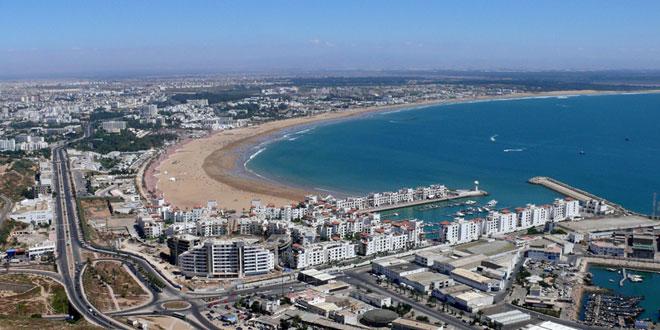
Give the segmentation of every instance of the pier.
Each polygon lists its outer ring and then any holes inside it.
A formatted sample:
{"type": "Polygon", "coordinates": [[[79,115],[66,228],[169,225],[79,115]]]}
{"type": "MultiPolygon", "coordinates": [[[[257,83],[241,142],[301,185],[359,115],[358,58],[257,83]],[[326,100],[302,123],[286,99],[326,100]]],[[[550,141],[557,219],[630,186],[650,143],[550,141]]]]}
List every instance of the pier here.
{"type": "Polygon", "coordinates": [[[623,286],[627,278],[626,268],[624,268],[626,267],[622,268],[622,278],[619,282],[619,286],[623,286]]]}
{"type": "Polygon", "coordinates": [[[529,183],[543,186],[549,189],[582,202],[587,202],[593,200],[601,201],[613,209],[616,213],[637,214],[626,209],[622,206],[595,195],[552,178],[548,177],[538,176],[539,177],[534,177],[528,180],[529,183]]]}
{"type": "Polygon", "coordinates": [[[394,204],[390,204],[377,207],[360,209],[357,213],[363,214],[365,213],[378,212],[403,208],[434,203],[458,199],[473,197],[478,197],[487,196],[488,192],[481,190],[459,190],[448,196],[440,198],[436,198],[417,200],[409,202],[400,203],[394,204]]]}

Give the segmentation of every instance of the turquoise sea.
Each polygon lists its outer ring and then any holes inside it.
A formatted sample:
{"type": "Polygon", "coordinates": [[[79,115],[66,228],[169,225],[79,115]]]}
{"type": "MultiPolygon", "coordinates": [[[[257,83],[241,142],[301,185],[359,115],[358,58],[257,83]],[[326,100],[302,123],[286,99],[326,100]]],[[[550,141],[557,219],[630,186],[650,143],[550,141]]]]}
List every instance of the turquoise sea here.
{"type": "MultiPolygon", "coordinates": [[[[593,285],[610,290],[614,293],[626,296],[645,296],[639,305],[645,309],[638,319],[649,319],[656,322],[660,321],[660,296],[656,294],[649,294],[657,291],[657,287],[660,282],[660,273],[634,270],[627,269],[627,273],[639,275],[643,276],[643,281],[635,283],[630,281],[625,281],[623,286],[619,286],[619,281],[622,277],[620,273],[608,271],[607,267],[599,266],[590,266],[589,270],[593,275],[593,285]]],[[[584,318],[584,308],[586,304],[587,295],[583,296],[581,318],[584,318]]]]}
{"type": "MultiPolygon", "coordinates": [[[[558,195],[541,187],[528,184],[527,180],[534,176],[550,176],[621,204],[635,211],[651,213],[653,191],[660,191],[660,94],[614,95],[555,97],[489,101],[433,106],[408,110],[379,113],[294,131],[272,143],[258,147],[261,151],[246,164],[247,168],[259,175],[285,183],[341,195],[359,195],[374,191],[394,190],[401,187],[442,183],[451,188],[471,188],[475,179],[492,195],[481,200],[499,200],[498,207],[512,207],[550,202],[558,195]]],[[[400,211],[389,217],[415,217],[429,221],[437,221],[451,218],[447,210],[439,209],[422,211],[419,207],[400,211]]]]}

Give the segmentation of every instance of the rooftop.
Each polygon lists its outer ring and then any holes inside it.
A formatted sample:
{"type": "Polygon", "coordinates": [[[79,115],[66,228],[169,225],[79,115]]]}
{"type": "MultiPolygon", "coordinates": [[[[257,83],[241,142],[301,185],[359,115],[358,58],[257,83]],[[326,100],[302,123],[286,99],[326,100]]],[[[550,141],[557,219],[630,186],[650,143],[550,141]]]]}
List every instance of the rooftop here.
{"type": "Polygon", "coordinates": [[[588,219],[577,221],[569,221],[559,224],[560,227],[566,228],[572,231],[576,231],[586,233],[590,232],[609,231],[642,227],[660,226],[660,221],[650,219],[638,216],[619,216],[617,217],[613,217],[594,219],[588,219]]]}
{"type": "Polygon", "coordinates": [[[458,269],[454,269],[451,273],[468,279],[475,282],[480,283],[488,283],[492,281],[490,278],[484,276],[466,269],[456,268],[458,269]]]}
{"type": "Polygon", "coordinates": [[[423,284],[430,284],[437,281],[443,281],[449,279],[450,277],[446,275],[428,271],[413,274],[405,276],[406,279],[423,284]]]}

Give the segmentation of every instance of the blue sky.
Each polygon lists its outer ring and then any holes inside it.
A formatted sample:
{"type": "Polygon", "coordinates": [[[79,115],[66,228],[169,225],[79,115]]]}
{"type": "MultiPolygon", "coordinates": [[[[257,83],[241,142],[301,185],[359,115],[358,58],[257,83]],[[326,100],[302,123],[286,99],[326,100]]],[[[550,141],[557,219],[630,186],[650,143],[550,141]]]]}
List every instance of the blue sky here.
{"type": "Polygon", "coordinates": [[[69,0],[63,1],[0,0],[0,75],[35,75],[124,72],[174,73],[179,72],[214,72],[252,70],[377,69],[619,69],[660,69],[660,1],[317,1],[83,1],[69,0]]]}

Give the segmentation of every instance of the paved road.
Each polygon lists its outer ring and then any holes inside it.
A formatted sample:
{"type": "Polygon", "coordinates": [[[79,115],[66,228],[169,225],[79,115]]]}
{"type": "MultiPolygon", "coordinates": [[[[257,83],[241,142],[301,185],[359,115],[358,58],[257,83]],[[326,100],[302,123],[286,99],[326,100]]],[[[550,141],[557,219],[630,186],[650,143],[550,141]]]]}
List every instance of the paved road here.
{"type": "MultiPolygon", "coordinates": [[[[161,292],[152,289],[155,297],[148,306],[160,305],[159,301],[170,299],[178,299],[189,300],[210,296],[219,296],[215,294],[188,294],[181,292],[179,286],[171,282],[142,257],[138,255],[125,252],[120,252],[91,246],[85,242],[78,224],[76,202],[72,187],[67,155],[63,148],[58,147],[53,150],[54,176],[54,182],[57,193],[55,203],[58,259],[57,258],[58,268],[65,282],[65,286],[72,304],[85,318],[106,328],[127,328],[127,326],[101,313],[92,306],[82,294],[79,270],[85,261],[81,256],[81,250],[87,250],[110,255],[139,266],[146,271],[162,281],[165,285],[161,292]],[[77,265],[72,273],[69,267],[70,261],[72,265],[77,265]],[[66,250],[70,248],[71,256],[66,250]]],[[[204,303],[190,301],[193,305],[191,309],[191,318],[186,319],[195,327],[206,329],[218,329],[211,322],[202,315],[200,308],[204,303]]],[[[133,268],[137,276],[150,288],[148,281],[133,268]]]]}
{"type": "Polygon", "coordinates": [[[74,215],[75,210],[71,204],[73,200],[65,157],[63,149],[57,148],[53,150],[54,186],[56,192],[55,203],[55,222],[57,237],[56,247],[57,251],[57,260],[58,271],[61,275],[71,305],[88,321],[104,328],[126,328],[128,327],[99,312],[89,303],[82,293],[80,274],[77,269],[71,272],[70,265],[80,261],[80,242],[77,238],[77,230],[74,215]],[[67,250],[71,248],[71,256],[67,250]]]}
{"type": "Polygon", "coordinates": [[[346,274],[337,278],[355,286],[365,287],[376,293],[386,296],[391,296],[393,300],[394,300],[409,304],[413,309],[421,312],[429,316],[442,321],[451,325],[458,329],[480,329],[476,327],[472,327],[468,324],[456,319],[433,308],[426,306],[424,302],[418,302],[413,299],[408,298],[405,294],[395,294],[373,282],[373,277],[367,273],[350,271],[345,273],[346,274]]]}
{"type": "Polygon", "coordinates": [[[60,274],[55,272],[42,270],[26,268],[11,268],[7,269],[3,268],[3,269],[0,273],[7,273],[28,274],[32,274],[44,276],[48,277],[62,284],[63,284],[63,279],[60,274]]]}
{"type": "Polygon", "coordinates": [[[0,199],[2,200],[2,204],[3,206],[1,210],[0,208],[0,225],[4,222],[7,217],[13,206],[13,202],[7,196],[0,194],[0,199]]]}

